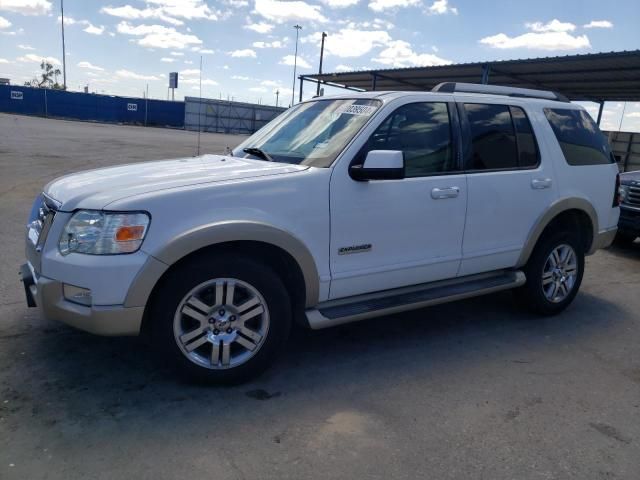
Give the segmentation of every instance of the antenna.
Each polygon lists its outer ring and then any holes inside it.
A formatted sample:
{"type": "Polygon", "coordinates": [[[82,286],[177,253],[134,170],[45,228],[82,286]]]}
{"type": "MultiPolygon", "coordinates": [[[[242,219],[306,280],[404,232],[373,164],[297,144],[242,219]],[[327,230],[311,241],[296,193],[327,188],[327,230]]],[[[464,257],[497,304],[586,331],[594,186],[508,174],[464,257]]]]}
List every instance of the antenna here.
{"type": "Polygon", "coordinates": [[[197,148],[197,155],[195,156],[200,156],[200,142],[201,130],[202,100],[202,54],[200,57],[199,86],[199,98],[198,121],[198,125],[197,148]]]}

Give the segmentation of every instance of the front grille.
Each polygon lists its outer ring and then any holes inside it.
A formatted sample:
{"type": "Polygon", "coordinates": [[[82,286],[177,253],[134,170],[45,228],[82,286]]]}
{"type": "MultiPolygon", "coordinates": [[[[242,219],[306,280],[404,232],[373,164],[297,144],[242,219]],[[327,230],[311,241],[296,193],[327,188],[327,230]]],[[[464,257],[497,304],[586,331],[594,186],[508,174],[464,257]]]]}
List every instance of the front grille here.
{"type": "Polygon", "coordinates": [[[640,205],[640,186],[630,186],[628,190],[628,194],[626,198],[626,203],[628,203],[632,205],[640,205]]]}

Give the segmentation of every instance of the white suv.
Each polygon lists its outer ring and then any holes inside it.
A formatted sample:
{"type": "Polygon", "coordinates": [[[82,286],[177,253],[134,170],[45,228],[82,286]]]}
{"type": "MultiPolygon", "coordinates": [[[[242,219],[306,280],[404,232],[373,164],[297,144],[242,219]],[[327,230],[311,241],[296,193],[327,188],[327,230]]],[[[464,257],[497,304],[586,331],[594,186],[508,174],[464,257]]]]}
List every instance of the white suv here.
{"type": "Polygon", "coordinates": [[[316,329],[511,288],[523,304],[542,314],[555,314],[568,306],[578,291],[584,271],[584,256],[611,244],[619,217],[616,167],[606,140],[586,112],[555,93],[502,87],[446,83],[429,92],[372,92],[313,99],[288,110],[228,154],[142,163],[93,170],[65,176],[48,184],[35,202],[27,230],[27,261],[21,269],[29,306],[40,305],[45,316],[100,335],[147,335],[167,359],[193,377],[216,382],[238,382],[263,370],[283,347],[293,321],[316,329]]]}

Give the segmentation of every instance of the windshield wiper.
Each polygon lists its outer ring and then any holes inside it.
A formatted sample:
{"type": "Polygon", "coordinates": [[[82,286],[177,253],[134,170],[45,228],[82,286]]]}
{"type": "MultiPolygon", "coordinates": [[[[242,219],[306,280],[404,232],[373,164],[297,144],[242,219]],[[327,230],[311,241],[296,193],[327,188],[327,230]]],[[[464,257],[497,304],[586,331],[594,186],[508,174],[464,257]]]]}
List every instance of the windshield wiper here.
{"type": "Polygon", "coordinates": [[[262,158],[262,159],[267,161],[274,162],[274,159],[267,153],[260,148],[256,147],[248,147],[243,149],[243,152],[262,158]]]}

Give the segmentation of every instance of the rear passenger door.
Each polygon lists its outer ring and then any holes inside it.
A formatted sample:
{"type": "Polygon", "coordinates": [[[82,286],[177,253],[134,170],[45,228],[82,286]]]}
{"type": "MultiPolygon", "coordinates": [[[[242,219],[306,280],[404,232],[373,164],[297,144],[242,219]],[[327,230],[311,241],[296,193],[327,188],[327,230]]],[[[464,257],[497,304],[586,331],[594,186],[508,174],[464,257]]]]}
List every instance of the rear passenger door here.
{"type": "Polygon", "coordinates": [[[463,256],[459,275],[467,275],[515,266],[531,229],[537,219],[554,200],[556,192],[552,167],[549,162],[541,161],[540,151],[532,123],[523,107],[493,103],[459,102],[458,109],[460,114],[464,140],[463,153],[465,170],[467,174],[468,204],[463,245],[463,256]]]}

